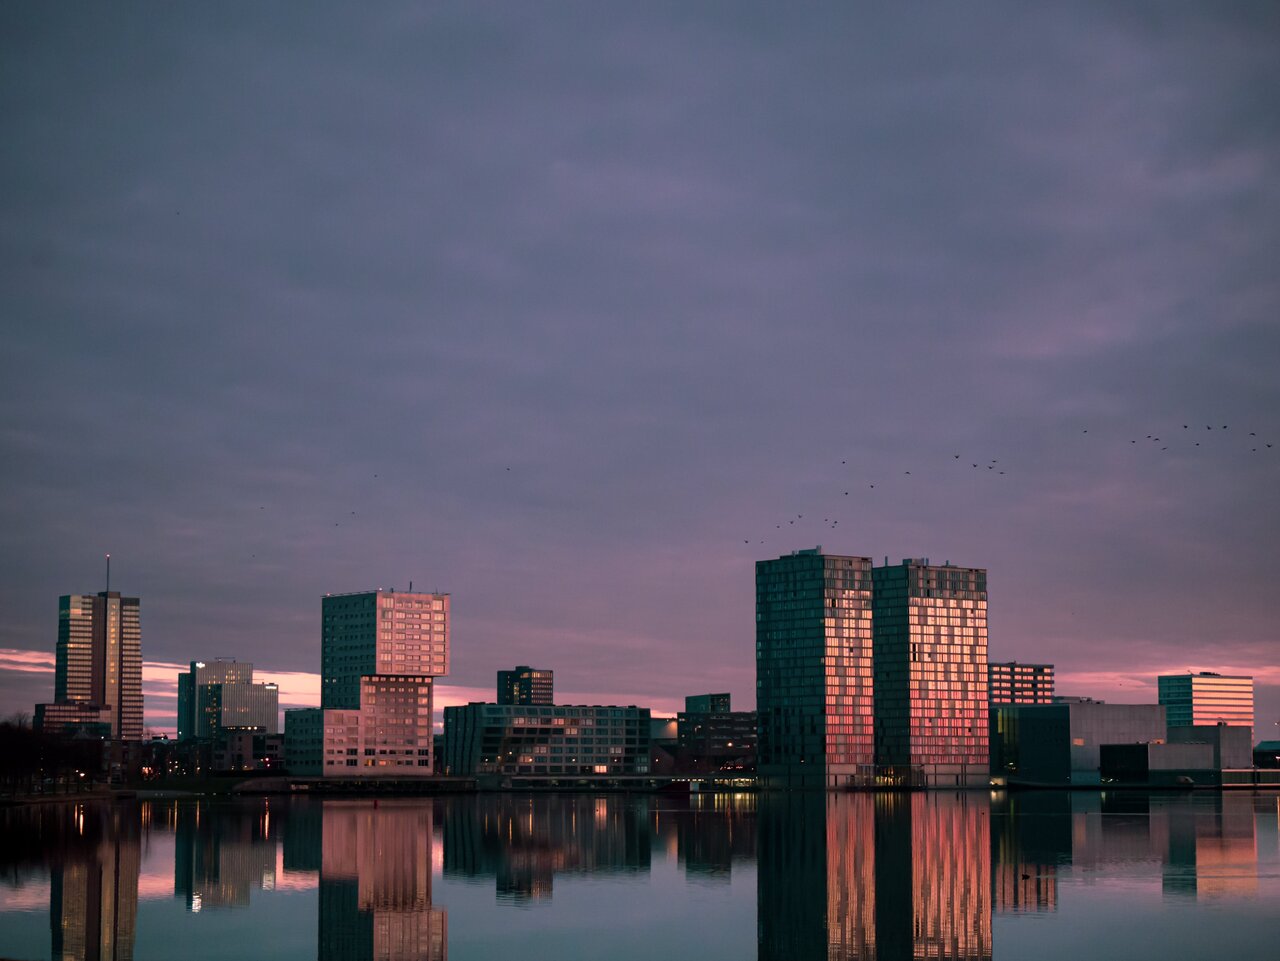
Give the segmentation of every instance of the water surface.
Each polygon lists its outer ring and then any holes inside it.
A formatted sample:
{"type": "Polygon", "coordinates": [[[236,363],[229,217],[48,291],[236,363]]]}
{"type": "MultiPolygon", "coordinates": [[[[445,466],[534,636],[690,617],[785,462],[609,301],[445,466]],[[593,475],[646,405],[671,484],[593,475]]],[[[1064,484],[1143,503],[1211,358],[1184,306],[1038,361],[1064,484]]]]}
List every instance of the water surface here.
{"type": "Polygon", "coordinates": [[[0,811],[0,957],[11,958],[461,959],[524,958],[872,959],[925,958],[1274,958],[1280,939],[1280,798],[1274,793],[1116,794],[1050,792],[1007,795],[968,793],[868,794],[801,793],[751,796],[485,795],[422,799],[213,799],[46,805],[0,811]]]}

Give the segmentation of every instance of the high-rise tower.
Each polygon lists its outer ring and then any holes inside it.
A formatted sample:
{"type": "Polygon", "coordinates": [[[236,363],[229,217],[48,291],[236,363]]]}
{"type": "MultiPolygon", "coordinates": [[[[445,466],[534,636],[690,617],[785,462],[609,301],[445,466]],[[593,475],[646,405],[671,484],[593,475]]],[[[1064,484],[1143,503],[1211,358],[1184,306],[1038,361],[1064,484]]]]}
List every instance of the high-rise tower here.
{"type": "Polygon", "coordinates": [[[756,563],[756,637],[759,776],[766,786],[836,786],[874,763],[873,718],[872,568],[870,558],[822,554],[820,548],[756,563]]]}
{"type": "Polygon", "coordinates": [[[449,595],[390,591],[329,595],[322,599],[322,700],[324,736],[323,773],[327,776],[412,776],[432,774],[432,740],[433,678],[449,673],[449,595]]]}
{"type": "Polygon", "coordinates": [[[143,728],[142,665],[140,634],[140,599],[123,596],[118,592],[104,591],[96,595],[63,595],[59,601],[59,623],[55,662],[55,701],[37,706],[37,725],[45,730],[60,731],[90,725],[115,740],[141,740],[143,728]]]}
{"type": "Polygon", "coordinates": [[[900,564],[873,569],[874,670],[876,699],[876,762],[881,775],[903,783],[932,786],[977,786],[989,782],[987,615],[986,570],[929,564],[928,559],[909,559],[900,564]]]}

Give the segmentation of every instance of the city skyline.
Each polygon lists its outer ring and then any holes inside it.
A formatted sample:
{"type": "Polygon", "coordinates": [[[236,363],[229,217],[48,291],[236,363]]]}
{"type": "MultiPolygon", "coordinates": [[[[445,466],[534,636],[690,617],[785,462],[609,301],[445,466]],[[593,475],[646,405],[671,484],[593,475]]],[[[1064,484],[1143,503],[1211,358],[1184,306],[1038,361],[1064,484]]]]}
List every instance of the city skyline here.
{"type": "MultiPolygon", "coordinates": [[[[142,670],[144,699],[155,706],[147,709],[143,723],[148,731],[173,737],[178,734],[182,674],[194,665],[147,661],[144,650],[142,670]]],[[[1127,675],[1130,690],[1111,700],[1118,703],[1158,703],[1159,678],[1195,675],[1247,675],[1256,698],[1258,688],[1268,688],[1267,678],[1274,675],[1280,683],[1280,669],[1263,664],[1216,671],[1202,664],[1179,670],[1169,669],[1156,676],[1127,675]]],[[[257,671],[262,683],[273,685],[278,691],[280,712],[290,709],[321,706],[322,673],[302,671],[257,671]]],[[[652,707],[656,716],[677,716],[688,695],[669,689],[649,699],[628,700],[603,692],[610,690],[607,686],[595,692],[566,692],[564,703],[602,703],[627,704],[652,707]]],[[[38,686],[43,674],[55,675],[56,652],[22,651],[0,648],[0,678],[11,672],[38,686]]],[[[494,701],[494,687],[433,684],[435,728],[441,728],[443,707],[494,701]]],[[[1111,690],[1091,672],[1066,675],[1056,671],[1058,677],[1068,679],[1070,690],[1057,692],[1072,697],[1083,696],[1105,700],[1098,692],[1111,690]]],[[[1256,740],[1264,740],[1269,731],[1261,713],[1253,726],[1256,740]]],[[[35,715],[29,706],[18,705],[12,710],[0,711],[5,716],[17,714],[35,715]]],[[[813,554],[818,548],[793,552],[776,560],[813,554]]],[[[236,658],[219,655],[214,660],[236,664],[236,658]]],[[[889,564],[879,568],[867,567],[884,571],[899,565],[889,564]]],[[[344,594],[326,593],[323,598],[340,597],[344,594]]],[[[503,675],[511,672],[498,670],[499,684],[503,675]]],[[[909,558],[903,561],[904,566],[914,560],[909,558]]],[[[1273,725],[1280,728],[1279,719],[1273,725]]]]}
{"type": "Polygon", "coordinates": [[[566,699],[677,709],[687,691],[726,690],[745,708],[754,695],[752,564],[812,546],[866,557],[958,559],[991,572],[990,657],[1055,664],[1061,692],[1150,703],[1156,675],[1195,669],[1254,675],[1258,736],[1275,733],[1280,711],[1276,602],[1266,579],[1280,522],[1279,284],[1270,252],[1280,247],[1280,141],[1270,92],[1280,87],[1275,8],[1029,10],[1012,4],[911,17],[898,10],[810,9],[328,10],[300,24],[291,11],[264,9],[238,19],[185,8],[117,15],[83,8],[13,8],[0,14],[8,147],[0,164],[5,350],[0,358],[0,555],[9,561],[0,588],[0,714],[48,701],[55,597],[101,583],[101,555],[112,551],[118,584],[142,599],[150,717],[173,714],[156,667],[225,654],[308,680],[317,663],[317,595],[364,585],[449,591],[459,602],[451,680],[458,691],[491,690],[494,669],[533,662],[554,669],[566,699]]]}

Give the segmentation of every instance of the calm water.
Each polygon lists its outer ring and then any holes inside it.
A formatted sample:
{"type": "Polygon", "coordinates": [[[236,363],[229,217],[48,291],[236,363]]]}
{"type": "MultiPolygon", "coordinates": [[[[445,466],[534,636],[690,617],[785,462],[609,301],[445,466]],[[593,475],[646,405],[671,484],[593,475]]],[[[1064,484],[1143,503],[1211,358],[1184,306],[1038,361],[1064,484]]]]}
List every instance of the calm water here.
{"type": "Polygon", "coordinates": [[[1280,847],[1277,794],[1177,795],[1030,793],[1011,796],[974,794],[735,796],[686,799],[611,796],[486,795],[427,800],[195,800],[52,806],[0,811],[0,956],[7,958],[551,959],[600,958],[724,959],[947,958],[1276,958],[1280,953],[1280,847]]]}

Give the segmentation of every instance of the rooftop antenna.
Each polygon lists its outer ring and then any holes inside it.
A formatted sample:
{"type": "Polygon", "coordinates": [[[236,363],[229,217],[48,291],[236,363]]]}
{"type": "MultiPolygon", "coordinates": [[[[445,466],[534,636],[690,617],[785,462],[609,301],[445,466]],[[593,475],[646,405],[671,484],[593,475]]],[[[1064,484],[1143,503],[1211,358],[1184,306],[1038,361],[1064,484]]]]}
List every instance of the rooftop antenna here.
{"type": "Polygon", "coordinates": [[[111,556],[108,552],[106,555],[106,593],[109,593],[110,589],[110,560],[111,556]]]}

